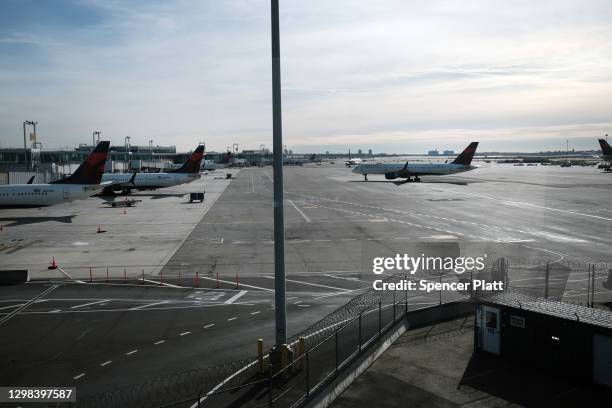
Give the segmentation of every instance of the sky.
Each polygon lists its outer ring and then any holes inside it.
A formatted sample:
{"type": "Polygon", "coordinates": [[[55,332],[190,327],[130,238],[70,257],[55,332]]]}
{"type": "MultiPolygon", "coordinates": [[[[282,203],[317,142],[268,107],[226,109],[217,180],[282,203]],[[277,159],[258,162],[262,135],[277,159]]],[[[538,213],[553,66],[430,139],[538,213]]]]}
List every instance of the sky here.
{"type": "MultiPolygon", "coordinates": [[[[473,140],[480,140],[480,151],[533,151],[565,149],[567,139],[571,149],[598,149],[596,138],[612,132],[612,9],[608,0],[506,1],[486,0],[462,1],[280,0],[282,96],[284,146],[298,153],[357,150],[393,153],[422,153],[434,148],[460,150],[473,140]]],[[[95,129],[114,144],[122,144],[127,135],[135,145],[176,145],[179,151],[192,150],[201,141],[211,150],[221,151],[237,142],[242,150],[272,145],[270,26],[270,2],[257,0],[158,1],[154,0],[1,0],[0,7],[0,146],[23,146],[23,120],[38,120],[37,132],[44,148],[70,147],[89,142],[95,129]]]]}

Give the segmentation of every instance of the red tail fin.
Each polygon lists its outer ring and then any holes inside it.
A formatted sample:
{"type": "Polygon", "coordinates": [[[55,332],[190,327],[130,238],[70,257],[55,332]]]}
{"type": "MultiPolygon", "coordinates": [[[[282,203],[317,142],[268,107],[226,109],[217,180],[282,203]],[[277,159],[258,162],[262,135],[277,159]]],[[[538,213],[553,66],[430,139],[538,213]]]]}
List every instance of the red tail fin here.
{"type": "Polygon", "coordinates": [[[86,159],[77,169],[72,175],[66,178],[53,182],[55,184],[100,184],[106,160],[107,159],[110,142],[108,141],[100,141],[94,150],[89,155],[86,159]]]}
{"type": "Polygon", "coordinates": [[[201,162],[204,156],[204,145],[199,145],[184,164],[178,169],[171,171],[173,173],[199,173],[201,166],[201,162]]]}
{"type": "Polygon", "coordinates": [[[455,164],[470,165],[474,155],[478,146],[479,142],[473,142],[468,145],[468,147],[451,163],[455,164]]]}

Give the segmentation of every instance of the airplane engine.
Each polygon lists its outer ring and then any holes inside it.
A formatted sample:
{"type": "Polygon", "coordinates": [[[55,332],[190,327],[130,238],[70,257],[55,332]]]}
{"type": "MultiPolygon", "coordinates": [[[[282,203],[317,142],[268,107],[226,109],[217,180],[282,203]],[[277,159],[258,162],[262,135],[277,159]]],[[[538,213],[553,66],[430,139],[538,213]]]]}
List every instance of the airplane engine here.
{"type": "Polygon", "coordinates": [[[396,173],[385,173],[385,178],[389,180],[395,179],[398,178],[398,174],[396,173]]]}

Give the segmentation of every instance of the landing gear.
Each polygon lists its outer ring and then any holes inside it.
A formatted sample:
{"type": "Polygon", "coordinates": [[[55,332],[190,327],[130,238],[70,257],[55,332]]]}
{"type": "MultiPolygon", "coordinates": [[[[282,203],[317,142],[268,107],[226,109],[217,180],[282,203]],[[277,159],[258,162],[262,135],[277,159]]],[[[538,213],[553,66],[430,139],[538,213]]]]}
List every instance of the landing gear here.
{"type": "Polygon", "coordinates": [[[364,181],[368,181],[367,174],[364,174],[364,181]]]}
{"type": "Polygon", "coordinates": [[[415,177],[414,181],[416,182],[420,182],[422,180],[418,177],[415,177]]]}

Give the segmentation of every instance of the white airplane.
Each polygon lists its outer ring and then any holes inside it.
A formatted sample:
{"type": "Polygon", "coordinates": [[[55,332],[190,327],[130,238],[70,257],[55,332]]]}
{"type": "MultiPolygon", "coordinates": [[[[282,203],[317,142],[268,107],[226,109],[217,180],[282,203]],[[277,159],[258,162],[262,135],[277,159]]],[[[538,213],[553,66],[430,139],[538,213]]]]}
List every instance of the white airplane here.
{"type": "Polygon", "coordinates": [[[109,148],[110,141],[101,141],[72,175],[60,180],[47,184],[17,184],[0,186],[0,206],[9,207],[19,207],[23,206],[34,207],[55,205],[81,199],[85,199],[100,192],[105,187],[104,183],[100,184],[109,148]]]}
{"type": "Polygon", "coordinates": [[[364,163],[365,161],[365,160],[358,158],[353,158],[352,159],[350,149],[349,151],[348,158],[349,159],[344,162],[347,167],[350,167],[354,165],[358,165],[364,163]]]}
{"type": "Polygon", "coordinates": [[[424,175],[445,175],[458,173],[468,171],[478,167],[472,166],[471,163],[479,142],[472,142],[453,162],[437,164],[433,163],[419,164],[421,163],[410,164],[408,161],[404,164],[388,163],[364,164],[359,165],[352,170],[355,173],[364,175],[365,181],[368,181],[367,174],[384,174],[386,179],[392,180],[398,178],[405,178],[407,182],[414,181],[410,178],[413,177],[415,182],[421,181],[419,176],[424,175]]]}
{"type": "Polygon", "coordinates": [[[184,164],[178,169],[163,173],[138,173],[134,175],[133,173],[104,173],[102,177],[102,182],[111,182],[111,184],[105,187],[103,194],[109,194],[118,191],[129,193],[133,190],[150,190],[178,185],[193,182],[201,177],[201,162],[204,155],[204,145],[199,145],[184,164]]]}

